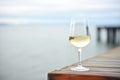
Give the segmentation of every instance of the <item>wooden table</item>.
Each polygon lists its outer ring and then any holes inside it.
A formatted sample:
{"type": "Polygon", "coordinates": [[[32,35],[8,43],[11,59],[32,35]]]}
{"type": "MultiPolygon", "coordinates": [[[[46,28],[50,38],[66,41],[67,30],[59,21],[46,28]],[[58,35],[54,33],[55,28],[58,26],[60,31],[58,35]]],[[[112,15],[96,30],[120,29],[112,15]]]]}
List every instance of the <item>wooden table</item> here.
{"type": "Polygon", "coordinates": [[[91,69],[88,71],[71,71],[70,68],[76,66],[77,64],[77,63],[67,66],[59,70],[56,70],[48,73],[48,80],[120,80],[120,47],[116,47],[118,48],[115,48],[102,54],[96,56],[88,59],[84,61],[83,60],[83,65],[91,69]]]}

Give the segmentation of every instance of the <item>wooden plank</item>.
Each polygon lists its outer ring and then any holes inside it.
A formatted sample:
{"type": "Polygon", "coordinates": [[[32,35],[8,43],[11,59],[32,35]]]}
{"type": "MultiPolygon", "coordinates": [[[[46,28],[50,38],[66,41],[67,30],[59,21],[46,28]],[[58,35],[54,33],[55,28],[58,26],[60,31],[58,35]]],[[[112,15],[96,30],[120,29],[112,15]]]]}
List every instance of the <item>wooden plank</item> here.
{"type": "Polygon", "coordinates": [[[102,54],[96,56],[88,59],[82,62],[84,66],[88,67],[91,69],[88,71],[72,71],[69,69],[77,65],[77,63],[67,66],[59,70],[56,70],[48,73],[48,80],[120,80],[120,47],[116,47],[118,48],[115,48],[102,54]]]}

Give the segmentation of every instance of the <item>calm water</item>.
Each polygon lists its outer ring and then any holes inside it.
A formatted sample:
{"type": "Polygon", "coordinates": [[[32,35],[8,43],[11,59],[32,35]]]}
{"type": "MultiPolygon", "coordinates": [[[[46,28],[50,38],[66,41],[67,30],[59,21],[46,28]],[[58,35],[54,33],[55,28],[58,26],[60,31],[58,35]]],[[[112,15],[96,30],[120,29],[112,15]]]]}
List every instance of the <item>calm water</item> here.
{"type": "MultiPolygon", "coordinates": [[[[47,73],[53,70],[62,68],[63,67],[71,64],[77,62],[77,50],[73,47],[70,44],[68,40],[68,35],[69,27],[61,26],[45,27],[40,26],[32,27],[25,26],[21,27],[17,26],[13,27],[9,26],[4,26],[6,27],[1,26],[0,29],[0,80],[47,80],[47,73]]],[[[96,29],[95,27],[91,27],[91,32],[92,38],[91,42],[83,51],[83,59],[85,59],[96,55],[112,48],[113,47],[115,46],[108,44],[106,44],[104,39],[103,42],[99,43],[96,40],[96,29]]]]}

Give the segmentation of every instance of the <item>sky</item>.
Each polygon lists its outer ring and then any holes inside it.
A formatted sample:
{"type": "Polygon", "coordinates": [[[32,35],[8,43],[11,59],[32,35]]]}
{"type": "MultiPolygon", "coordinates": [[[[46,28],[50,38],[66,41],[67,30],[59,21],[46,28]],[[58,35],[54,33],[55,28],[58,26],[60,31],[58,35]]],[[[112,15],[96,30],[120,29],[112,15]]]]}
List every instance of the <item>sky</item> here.
{"type": "Polygon", "coordinates": [[[87,16],[89,20],[89,23],[96,25],[113,24],[113,25],[115,24],[120,25],[120,0],[0,0],[0,23],[4,23],[19,24],[28,24],[26,23],[41,24],[39,23],[48,24],[50,23],[55,24],[61,24],[68,23],[71,17],[72,18],[82,16],[87,16]]]}

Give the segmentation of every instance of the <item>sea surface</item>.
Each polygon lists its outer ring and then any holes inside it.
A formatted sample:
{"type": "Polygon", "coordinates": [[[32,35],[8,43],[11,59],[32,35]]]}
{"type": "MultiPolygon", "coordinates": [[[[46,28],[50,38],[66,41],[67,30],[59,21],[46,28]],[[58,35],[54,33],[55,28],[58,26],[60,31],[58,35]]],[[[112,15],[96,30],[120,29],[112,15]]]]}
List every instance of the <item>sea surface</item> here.
{"type": "MultiPolygon", "coordinates": [[[[63,67],[77,62],[78,58],[77,57],[77,49],[76,49],[70,44],[68,39],[69,35],[69,27],[67,26],[16,26],[11,26],[7,25],[9,26],[0,26],[0,80],[47,80],[47,73],[51,71],[59,69],[63,67]]],[[[82,60],[83,58],[83,60],[104,52],[114,47],[115,47],[115,45],[109,44],[107,44],[105,38],[106,38],[105,31],[102,35],[103,39],[101,42],[97,42],[96,37],[96,28],[97,27],[93,26],[91,28],[90,26],[91,37],[91,41],[89,45],[83,49],[82,60]]]]}

